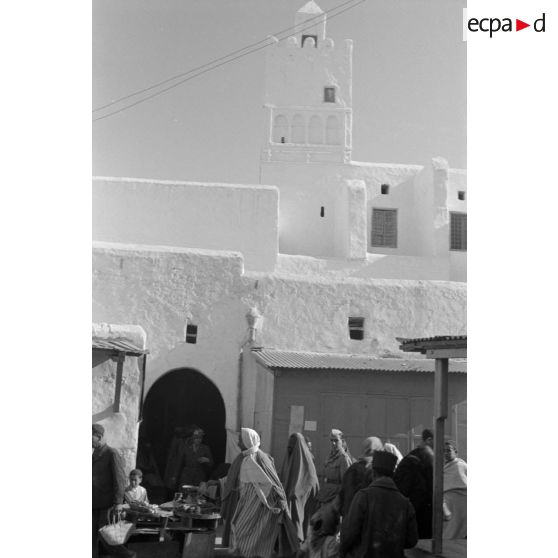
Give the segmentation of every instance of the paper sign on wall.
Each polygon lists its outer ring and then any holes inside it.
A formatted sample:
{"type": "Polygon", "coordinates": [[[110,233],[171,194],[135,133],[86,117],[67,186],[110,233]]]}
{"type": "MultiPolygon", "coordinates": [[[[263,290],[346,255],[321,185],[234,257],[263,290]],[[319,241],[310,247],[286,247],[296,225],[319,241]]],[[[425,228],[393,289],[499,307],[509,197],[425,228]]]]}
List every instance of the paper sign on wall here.
{"type": "Polygon", "coordinates": [[[316,431],[317,429],[317,421],[305,421],[304,424],[304,430],[307,431],[316,431]]]}
{"type": "Polygon", "coordinates": [[[304,406],[291,405],[290,412],[289,435],[295,432],[302,432],[304,421],[304,406]]]}

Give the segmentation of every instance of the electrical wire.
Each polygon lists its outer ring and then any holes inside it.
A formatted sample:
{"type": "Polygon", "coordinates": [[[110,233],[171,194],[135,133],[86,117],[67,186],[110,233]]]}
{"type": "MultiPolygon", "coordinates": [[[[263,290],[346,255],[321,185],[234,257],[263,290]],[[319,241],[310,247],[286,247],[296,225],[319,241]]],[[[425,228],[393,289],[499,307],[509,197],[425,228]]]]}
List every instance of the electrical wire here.
{"type": "MultiPolygon", "coordinates": [[[[269,36],[265,38],[241,48],[187,71],[176,75],[157,83],[119,98],[97,108],[93,109],[93,113],[100,111],[122,101],[148,91],[202,69],[213,64],[231,57],[236,54],[248,49],[256,46],[264,42],[269,41],[269,36]]],[[[323,16],[355,1],[356,0],[348,0],[323,13],[308,19],[303,22],[274,33],[271,35],[276,37],[285,33],[298,32],[297,27],[305,25],[314,20],[323,18],[323,16]]]]}
{"type": "MultiPolygon", "coordinates": [[[[211,66],[203,70],[172,85],[154,93],[137,101],[100,117],[93,119],[93,123],[99,121],[129,109],[175,88],[184,83],[226,64],[263,49],[276,43],[273,39],[272,41],[259,47],[254,48],[243,54],[236,56],[218,64],[208,63],[200,67],[211,66]]],[[[112,105],[120,101],[152,89],[177,78],[178,76],[173,77],[175,78],[170,78],[161,83],[129,95],[102,107],[96,109],[97,111],[112,105]]],[[[329,20],[332,19],[366,1],[367,0],[358,0],[356,3],[330,16],[329,20]]],[[[309,29],[315,25],[311,25],[302,29],[298,29],[298,32],[309,29]]],[[[196,70],[192,70],[180,75],[186,75],[196,70]]],[[[289,37],[282,37],[278,42],[282,41],[289,37]]],[[[229,58],[231,55],[217,59],[229,58]]],[[[246,50],[247,47],[238,51],[246,50]]],[[[303,23],[305,24],[310,20],[307,20],[303,23]]],[[[319,17],[323,17],[322,13],[319,17]]],[[[329,11],[332,12],[335,8],[329,11]]],[[[263,41],[259,41],[257,44],[263,41]]]]}

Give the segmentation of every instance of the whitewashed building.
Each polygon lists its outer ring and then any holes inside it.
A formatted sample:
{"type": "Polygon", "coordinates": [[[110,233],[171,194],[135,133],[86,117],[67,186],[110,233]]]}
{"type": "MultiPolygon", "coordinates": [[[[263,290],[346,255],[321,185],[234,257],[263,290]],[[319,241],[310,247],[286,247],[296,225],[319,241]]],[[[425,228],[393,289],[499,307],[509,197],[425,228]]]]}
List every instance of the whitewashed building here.
{"type": "MultiPolygon", "coordinates": [[[[312,439],[319,464],[327,447],[327,434],[332,426],[343,429],[353,441],[372,434],[391,439],[406,452],[419,430],[431,420],[431,374],[425,362],[410,361],[400,350],[396,338],[466,333],[466,174],[437,156],[423,166],[352,162],[352,41],[336,45],[327,35],[326,16],[314,2],[308,2],[294,17],[300,33],[267,48],[264,138],[261,155],[261,184],[223,184],[99,177],[93,180],[93,318],[97,323],[134,324],[144,329],[148,354],[145,381],[144,427],[162,467],[173,427],[193,422],[202,426],[218,462],[226,459],[226,431],[236,431],[241,426],[255,426],[262,434],[263,446],[282,458],[288,432],[297,428],[312,439]],[[357,397],[364,417],[334,413],[336,424],[329,424],[323,407],[336,400],[334,394],[347,396],[343,404],[353,408],[357,397]],[[290,404],[283,397],[296,398],[298,376],[306,394],[290,404]],[[281,371],[290,370],[290,384],[278,389],[281,371]],[[320,371],[327,371],[328,381],[320,382],[320,371]],[[312,384],[302,377],[311,369],[312,384]]],[[[465,442],[466,375],[463,363],[450,376],[450,396],[455,413],[450,420],[450,433],[465,442]]],[[[109,440],[122,420],[103,414],[109,440]]],[[[94,389],[115,389],[111,382],[97,382],[94,389]]],[[[122,378],[124,383],[137,381],[137,374],[122,378]]]]}

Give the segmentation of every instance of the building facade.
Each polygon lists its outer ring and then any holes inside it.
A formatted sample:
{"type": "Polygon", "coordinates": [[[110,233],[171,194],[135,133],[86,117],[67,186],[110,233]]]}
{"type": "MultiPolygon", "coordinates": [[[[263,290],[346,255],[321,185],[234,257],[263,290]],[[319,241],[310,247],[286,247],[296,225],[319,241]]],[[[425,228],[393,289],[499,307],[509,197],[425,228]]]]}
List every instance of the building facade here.
{"type": "MultiPolygon", "coordinates": [[[[242,426],[256,426],[263,434],[263,448],[281,451],[282,443],[275,441],[290,429],[274,423],[273,407],[263,403],[276,397],[273,371],[261,363],[260,348],[284,351],[365,356],[375,362],[360,372],[382,370],[381,374],[335,373],[335,379],[321,385],[319,367],[310,374],[319,400],[335,392],[368,394],[373,400],[385,391],[391,372],[383,367],[387,359],[407,360],[395,338],[466,333],[466,175],[438,156],[424,166],[352,162],[352,42],[337,46],[327,36],[326,15],[311,1],[295,15],[300,32],[286,41],[276,41],[267,49],[264,140],[261,157],[261,185],[214,184],[122,178],[95,178],[93,184],[93,318],[95,322],[139,325],[145,330],[149,352],[145,381],[144,419],[141,427],[157,446],[155,455],[162,467],[173,427],[193,422],[204,428],[217,460],[227,460],[227,436],[242,426]]],[[[408,394],[416,374],[401,370],[390,395],[408,394]]],[[[455,374],[454,404],[463,404],[466,398],[464,374],[455,374]]],[[[398,425],[380,424],[367,434],[403,435],[398,425]]],[[[311,418],[310,425],[317,436],[337,425],[311,418]]],[[[433,375],[426,371],[416,378],[425,394],[433,375]]],[[[296,390],[296,368],[289,383],[277,382],[278,389],[296,390]]],[[[408,419],[406,448],[412,443],[414,419],[408,419]]]]}

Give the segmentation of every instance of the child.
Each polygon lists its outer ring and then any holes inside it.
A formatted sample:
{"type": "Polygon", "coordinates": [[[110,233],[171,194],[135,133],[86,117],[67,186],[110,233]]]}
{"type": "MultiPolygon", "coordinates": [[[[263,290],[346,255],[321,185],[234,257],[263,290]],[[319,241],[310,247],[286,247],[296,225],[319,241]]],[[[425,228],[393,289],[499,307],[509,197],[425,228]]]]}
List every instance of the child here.
{"type": "Polygon", "coordinates": [[[129,504],[133,503],[140,504],[149,504],[146,489],[140,485],[143,477],[142,471],[138,469],[133,469],[129,475],[129,485],[125,488],[124,497],[125,501],[129,504]]]}
{"type": "Polygon", "coordinates": [[[298,551],[297,558],[339,558],[339,541],[336,535],[339,527],[340,517],[336,509],[330,505],[325,505],[316,512],[310,520],[310,524],[308,528],[308,536],[298,551]]]}

